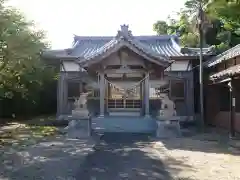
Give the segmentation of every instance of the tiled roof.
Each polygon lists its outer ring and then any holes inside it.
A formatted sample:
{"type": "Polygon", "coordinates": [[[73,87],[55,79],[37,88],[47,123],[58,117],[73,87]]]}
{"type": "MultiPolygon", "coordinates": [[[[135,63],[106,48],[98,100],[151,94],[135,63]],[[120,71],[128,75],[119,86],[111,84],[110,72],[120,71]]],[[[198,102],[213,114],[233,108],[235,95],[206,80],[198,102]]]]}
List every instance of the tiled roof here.
{"type": "MultiPolygon", "coordinates": [[[[180,52],[180,48],[174,40],[175,36],[162,35],[164,36],[134,36],[134,42],[139,41],[139,43],[146,51],[150,51],[155,54],[157,55],[170,56],[180,56],[184,55],[180,52]]],[[[71,54],[77,56],[88,56],[93,53],[97,51],[108,44],[110,42],[112,42],[115,37],[111,36],[105,37],[97,37],[91,36],[87,37],[81,36],[76,36],[75,39],[76,43],[71,54]]]]}
{"type": "Polygon", "coordinates": [[[209,67],[211,67],[222,62],[223,61],[228,60],[235,57],[240,56],[240,44],[238,45],[237,45],[234,47],[226,51],[221,54],[219,54],[219,55],[212,58],[208,61],[206,62],[206,66],[209,67]]]}
{"type": "MultiPolygon", "coordinates": [[[[56,51],[50,51],[45,53],[46,56],[56,58],[73,58],[78,59],[81,61],[86,61],[94,58],[104,53],[110,49],[115,47],[119,45],[128,45],[132,47],[136,48],[142,52],[152,57],[156,57],[164,61],[168,60],[170,56],[171,57],[191,56],[195,56],[199,54],[199,48],[181,48],[179,44],[179,38],[175,35],[171,35],[149,36],[133,36],[126,25],[123,25],[117,35],[118,36],[75,36],[74,39],[73,47],[66,50],[64,50],[60,53],[56,51]]],[[[207,49],[203,49],[205,55],[210,52],[209,48],[205,48],[207,49]]]]}
{"type": "Polygon", "coordinates": [[[233,66],[229,68],[214,74],[210,76],[210,79],[213,80],[224,78],[233,76],[234,75],[240,74],[240,65],[235,65],[237,66],[233,66]]]}

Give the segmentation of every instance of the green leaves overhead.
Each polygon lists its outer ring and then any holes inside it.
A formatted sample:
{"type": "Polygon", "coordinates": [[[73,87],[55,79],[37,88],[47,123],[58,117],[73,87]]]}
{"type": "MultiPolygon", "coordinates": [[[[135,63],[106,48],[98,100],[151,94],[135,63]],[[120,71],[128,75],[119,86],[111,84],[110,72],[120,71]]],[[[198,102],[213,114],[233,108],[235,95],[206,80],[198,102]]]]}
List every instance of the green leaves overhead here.
{"type": "Polygon", "coordinates": [[[46,69],[44,65],[40,59],[40,51],[45,48],[49,45],[45,42],[45,36],[43,31],[36,29],[33,22],[28,22],[21,13],[17,10],[13,8],[5,6],[4,1],[0,1],[0,98],[13,98],[15,94],[21,94],[22,97],[27,98],[32,94],[36,93],[41,89],[41,85],[46,81],[50,80],[52,75],[52,70],[46,69]]]}
{"type": "Polygon", "coordinates": [[[185,3],[185,7],[180,11],[178,19],[172,19],[165,21],[157,21],[153,26],[153,30],[158,34],[163,34],[163,32],[167,32],[167,34],[179,34],[182,46],[195,47],[199,47],[199,35],[197,27],[199,15],[199,7],[201,4],[203,11],[204,27],[204,35],[205,43],[209,45],[215,45],[219,52],[236,45],[240,43],[240,0],[187,0],[185,3]]]}

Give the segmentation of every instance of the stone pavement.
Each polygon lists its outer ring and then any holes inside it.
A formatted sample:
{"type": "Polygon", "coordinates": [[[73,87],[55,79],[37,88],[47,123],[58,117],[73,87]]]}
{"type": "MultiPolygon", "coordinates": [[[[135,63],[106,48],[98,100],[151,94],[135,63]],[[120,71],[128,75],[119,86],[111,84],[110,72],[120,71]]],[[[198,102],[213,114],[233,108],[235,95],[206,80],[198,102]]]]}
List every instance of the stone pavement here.
{"type": "Polygon", "coordinates": [[[93,152],[93,148],[96,142],[93,138],[86,137],[77,139],[72,139],[66,136],[60,135],[50,139],[32,146],[28,147],[23,150],[16,149],[9,147],[10,148],[5,147],[0,150],[0,159],[2,163],[0,165],[0,179],[34,180],[38,180],[42,179],[47,180],[70,179],[74,177],[81,167],[81,164],[89,153],[93,152]]]}

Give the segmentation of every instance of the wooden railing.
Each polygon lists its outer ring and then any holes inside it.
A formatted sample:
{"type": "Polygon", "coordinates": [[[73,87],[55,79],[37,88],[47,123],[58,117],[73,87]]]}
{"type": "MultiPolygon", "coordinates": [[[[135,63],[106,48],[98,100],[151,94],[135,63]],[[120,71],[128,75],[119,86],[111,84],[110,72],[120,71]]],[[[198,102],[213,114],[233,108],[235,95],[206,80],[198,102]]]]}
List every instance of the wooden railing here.
{"type": "Polygon", "coordinates": [[[108,99],[108,108],[111,109],[135,109],[135,108],[137,109],[142,107],[142,103],[141,100],[137,99],[124,99],[126,100],[122,99],[108,99]]]}

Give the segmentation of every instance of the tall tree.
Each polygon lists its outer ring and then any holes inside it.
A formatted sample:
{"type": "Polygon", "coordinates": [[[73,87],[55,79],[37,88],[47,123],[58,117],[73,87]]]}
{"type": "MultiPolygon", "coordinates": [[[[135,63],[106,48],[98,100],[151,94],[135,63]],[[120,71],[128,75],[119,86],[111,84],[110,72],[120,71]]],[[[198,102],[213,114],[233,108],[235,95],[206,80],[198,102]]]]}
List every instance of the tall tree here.
{"type": "Polygon", "coordinates": [[[189,22],[189,15],[185,12],[183,11],[179,13],[179,18],[178,20],[174,19],[169,19],[169,23],[168,23],[164,21],[158,21],[153,25],[153,29],[158,35],[165,34],[178,34],[180,38],[181,43],[183,46],[196,47],[198,46],[198,37],[197,33],[193,27],[191,26],[193,26],[191,22],[189,22]]]}
{"type": "Polygon", "coordinates": [[[221,21],[222,22],[222,26],[221,26],[219,35],[219,39],[226,44],[228,44],[230,47],[240,43],[240,10],[239,12],[240,6],[240,1],[238,0],[212,0],[208,5],[207,11],[208,15],[215,19],[217,19],[221,21]]]}
{"type": "Polygon", "coordinates": [[[17,10],[11,7],[7,7],[4,0],[1,0],[0,3],[0,98],[12,98],[15,94],[19,94],[23,97],[33,96],[34,92],[38,91],[40,89],[43,82],[48,79],[49,72],[40,60],[40,52],[42,49],[47,47],[47,43],[44,42],[45,39],[44,32],[36,29],[33,22],[28,22],[21,13],[17,10]]]}
{"type": "MultiPolygon", "coordinates": [[[[175,20],[173,24],[167,24],[167,34],[179,34],[182,46],[198,47],[199,45],[198,31],[197,27],[199,15],[200,5],[202,6],[203,12],[202,11],[204,22],[204,37],[206,44],[210,45],[214,45],[220,52],[225,50],[235,45],[240,43],[240,8],[240,4],[239,0],[187,0],[183,9],[179,13],[179,19],[175,20]]],[[[159,30],[162,24],[157,22],[154,26],[154,31],[160,35],[159,30]]],[[[166,25],[164,23],[164,29],[166,29],[166,25]]]]}

